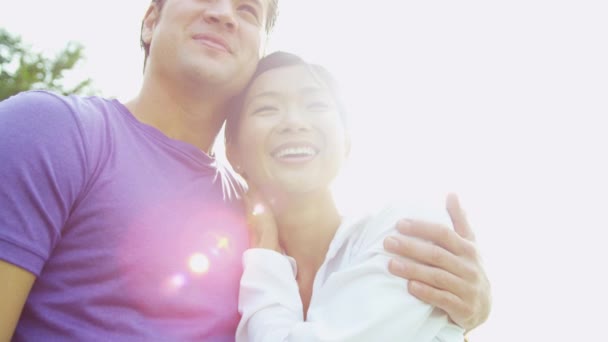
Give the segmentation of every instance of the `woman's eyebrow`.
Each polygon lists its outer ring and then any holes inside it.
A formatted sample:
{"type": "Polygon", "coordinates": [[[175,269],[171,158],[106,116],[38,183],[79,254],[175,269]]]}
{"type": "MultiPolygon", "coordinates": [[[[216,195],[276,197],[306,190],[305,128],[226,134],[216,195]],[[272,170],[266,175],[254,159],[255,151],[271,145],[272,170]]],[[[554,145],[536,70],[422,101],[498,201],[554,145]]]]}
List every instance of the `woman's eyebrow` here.
{"type": "Polygon", "coordinates": [[[317,86],[307,86],[309,87],[304,87],[299,90],[299,93],[303,95],[318,95],[316,94],[327,95],[329,91],[325,88],[317,86]]]}
{"type": "Polygon", "coordinates": [[[279,97],[281,94],[277,91],[263,91],[252,96],[252,99],[263,97],[279,97]]]}
{"type": "Polygon", "coordinates": [[[270,98],[280,98],[281,94],[277,91],[273,91],[269,90],[268,91],[264,91],[257,93],[253,95],[248,99],[244,105],[244,108],[248,106],[253,102],[258,99],[267,97],[270,98]]]}

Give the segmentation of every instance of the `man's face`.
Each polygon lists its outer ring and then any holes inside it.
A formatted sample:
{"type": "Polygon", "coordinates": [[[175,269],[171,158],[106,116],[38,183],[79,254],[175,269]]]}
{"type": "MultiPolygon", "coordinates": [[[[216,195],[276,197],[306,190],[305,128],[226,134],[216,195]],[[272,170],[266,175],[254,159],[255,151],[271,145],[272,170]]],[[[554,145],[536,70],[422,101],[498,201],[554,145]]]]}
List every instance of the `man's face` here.
{"type": "Polygon", "coordinates": [[[162,79],[167,79],[173,82],[202,83],[213,86],[219,95],[232,96],[244,86],[254,70],[260,54],[261,43],[265,35],[264,27],[267,19],[268,0],[166,0],[161,11],[155,3],[146,15],[142,32],[142,39],[151,46],[147,69],[151,67],[153,73],[158,73],[162,79]]]}

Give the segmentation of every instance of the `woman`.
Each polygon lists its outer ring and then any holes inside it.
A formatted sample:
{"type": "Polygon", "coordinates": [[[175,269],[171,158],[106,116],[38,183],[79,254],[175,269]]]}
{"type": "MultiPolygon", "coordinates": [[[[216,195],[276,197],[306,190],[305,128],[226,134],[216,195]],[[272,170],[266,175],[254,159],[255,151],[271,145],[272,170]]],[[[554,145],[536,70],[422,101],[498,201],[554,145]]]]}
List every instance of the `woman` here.
{"type": "Polygon", "coordinates": [[[242,318],[237,331],[236,341],[463,341],[463,329],[451,323],[444,312],[418,300],[403,290],[403,280],[389,274],[387,265],[390,257],[383,249],[383,238],[395,232],[394,223],[400,218],[417,214],[397,208],[389,208],[365,217],[348,219],[341,216],[332,197],[330,186],[348,155],[350,146],[344,113],[330,75],[321,67],[308,64],[296,56],[279,51],[262,59],[244,95],[237,99],[226,127],[227,153],[231,163],[249,184],[248,200],[252,232],[252,249],[245,252],[239,302],[242,318]]]}

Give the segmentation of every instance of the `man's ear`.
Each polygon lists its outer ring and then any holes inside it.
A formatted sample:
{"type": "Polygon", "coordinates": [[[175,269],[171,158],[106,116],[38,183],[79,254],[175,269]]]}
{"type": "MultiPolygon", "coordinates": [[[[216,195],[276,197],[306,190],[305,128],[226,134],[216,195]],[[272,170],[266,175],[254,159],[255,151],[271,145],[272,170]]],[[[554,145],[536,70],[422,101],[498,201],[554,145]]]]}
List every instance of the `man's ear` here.
{"type": "Polygon", "coordinates": [[[351,150],[351,139],[350,134],[346,134],[345,139],[345,157],[347,160],[350,156],[351,150]]]}
{"type": "Polygon", "coordinates": [[[159,18],[160,13],[157,4],[153,2],[150,5],[144,17],[142,26],[141,35],[141,40],[147,45],[151,44],[153,33],[159,18]]]}
{"type": "Polygon", "coordinates": [[[259,52],[259,59],[264,58],[262,57],[266,56],[267,49],[269,42],[269,36],[264,30],[261,35],[260,47],[259,52]]]}

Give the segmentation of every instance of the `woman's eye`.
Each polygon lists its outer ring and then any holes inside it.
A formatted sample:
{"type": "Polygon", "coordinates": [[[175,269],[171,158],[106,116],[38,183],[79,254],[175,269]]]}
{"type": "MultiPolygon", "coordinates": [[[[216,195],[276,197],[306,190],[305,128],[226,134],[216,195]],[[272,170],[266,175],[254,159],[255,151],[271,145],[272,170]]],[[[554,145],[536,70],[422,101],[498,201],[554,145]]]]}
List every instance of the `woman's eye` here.
{"type": "Polygon", "coordinates": [[[249,14],[250,15],[258,22],[260,21],[260,19],[258,11],[254,6],[246,4],[244,4],[238,7],[239,10],[249,14]]]}
{"type": "Polygon", "coordinates": [[[278,111],[277,107],[266,105],[265,106],[261,106],[256,108],[252,111],[252,115],[267,115],[272,114],[278,111]]]}
{"type": "Polygon", "coordinates": [[[316,101],[308,103],[307,106],[308,110],[321,111],[329,109],[329,104],[325,102],[321,101],[316,101]]]}

